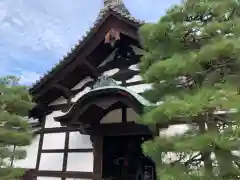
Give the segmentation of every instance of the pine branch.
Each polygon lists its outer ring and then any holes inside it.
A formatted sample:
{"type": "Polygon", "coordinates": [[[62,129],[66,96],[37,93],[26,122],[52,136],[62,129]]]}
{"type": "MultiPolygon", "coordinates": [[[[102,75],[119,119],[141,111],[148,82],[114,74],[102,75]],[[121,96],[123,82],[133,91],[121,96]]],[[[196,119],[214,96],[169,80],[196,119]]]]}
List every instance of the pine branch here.
{"type": "Polygon", "coordinates": [[[233,156],[232,151],[240,149],[240,122],[239,118],[240,90],[240,75],[239,71],[240,65],[240,12],[240,6],[239,1],[234,0],[224,1],[209,1],[187,0],[175,6],[171,9],[155,24],[146,24],[140,30],[147,53],[143,55],[140,68],[145,82],[153,84],[153,89],[147,92],[145,96],[154,102],[164,102],[160,105],[146,108],[146,111],[140,120],[140,122],[148,125],[157,123],[159,128],[165,128],[173,125],[186,124],[198,125],[198,127],[185,132],[177,137],[159,137],[149,142],[144,144],[145,153],[149,154],[157,163],[160,152],[186,153],[185,159],[179,158],[170,164],[160,163],[159,174],[166,179],[190,180],[197,179],[211,179],[226,180],[235,177],[240,168],[232,162],[238,164],[237,159],[233,156]],[[188,154],[201,152],[201,157],[189,157],[188,154]],[[220,115],[219,111],[224,111],[220,115]]]}
{"type": "Polygon", "coordinates": [[[9,76],[0,78],[0,137],[0,180],[10,180],[17,179],[23,175],[24,171],[18,168],[14,168],[14,159],[24,159],[26,155],[25,150],[16,149],[16,146],[22,146],[29,145],[31,141],[32,136],[30,132],[30,128],[28,122],[24,117],[28,115],[28,112],[32,106],[31,98],[27,90],[27,88],[18,84],[19,79],[13,76],[9,76]]]}
{"type": "Polygon", "coordinates": [[[198,162],[199,163],[204,160],[201,155],[201,153],[200,153],[196,154],[196,155],[192,157],[183,164],[186,166],[188,166],[194,162],[198,162]]]}

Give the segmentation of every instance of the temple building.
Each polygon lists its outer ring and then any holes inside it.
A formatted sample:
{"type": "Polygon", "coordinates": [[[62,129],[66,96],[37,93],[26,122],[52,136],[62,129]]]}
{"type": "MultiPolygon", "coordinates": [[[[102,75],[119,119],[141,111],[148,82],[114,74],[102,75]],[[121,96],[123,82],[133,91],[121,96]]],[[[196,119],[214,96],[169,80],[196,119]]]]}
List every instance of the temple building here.
{"type": "Polygon", "coordinates": [[[143,23],[131,15],[121,0],[104,0],[104,7],[100,12],[94,24],[90,30],[62,60],[31,87],[30,91],[37,105],[29,113],[30,123],[36,134],[31,145],[26,147],[27,153],[26,159],[13,162],[14,166],[29,169],[24,178],[42,180],[134,180],[156,180],[155,163],[143,154],[141,144],[159,134],[157,125],[147,126],[140,124],[136,121],[143,112],[144,107],[153,105],[140,95],[144,90],[151,87],[149,84],[144,84],[139,74],[138,64],[143,53],[142,45],[138,33],[138,29],[143,23]]]}

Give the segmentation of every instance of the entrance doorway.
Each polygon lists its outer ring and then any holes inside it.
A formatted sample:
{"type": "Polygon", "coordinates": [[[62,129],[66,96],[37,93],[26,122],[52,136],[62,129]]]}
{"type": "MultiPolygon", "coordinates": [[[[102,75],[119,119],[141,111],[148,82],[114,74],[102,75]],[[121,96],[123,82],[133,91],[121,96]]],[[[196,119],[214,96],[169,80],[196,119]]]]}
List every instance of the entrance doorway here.
{"type": "Polygon", "coordinates": [[[108,136],[104,137],[103,142],[103,162],[102,175],[104,180],[156,180],[155,166],[154,162],[143,154],[141,146],[143,142],[148,140],[152,138],[151,136],[139,136],[141,135],[133,136],[108,136]]]}

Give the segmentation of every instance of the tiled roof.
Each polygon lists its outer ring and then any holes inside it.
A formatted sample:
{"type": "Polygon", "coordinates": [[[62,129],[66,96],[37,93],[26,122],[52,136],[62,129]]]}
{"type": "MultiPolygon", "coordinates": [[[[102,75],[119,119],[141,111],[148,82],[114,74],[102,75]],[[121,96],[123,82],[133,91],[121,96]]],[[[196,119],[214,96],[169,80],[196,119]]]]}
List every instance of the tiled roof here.
{"type": "Polygon", "coordinates": [[[126,14],[131,15],[127,8],[125,6],[123,2],[121,1],[123,0],[104,0],[104,7],[110,7],[115,8],[119,11],[124,12],[126,14]]]}
{"type": "Polygon", "coordinates": [[[59,67],[68,62],[71,55],[78,50],[86,39],[87,39],[88,35],[94,33],[94,30],[102,24],[107,16],[108,16],[109,12],[112,12],[120,16],[124,19],[128,21],[139,25],[144,23],[144,22],[137,19],[132,16],[125,6],[121,0],[104,0],[104,8],[102,9],[101,10],[96,20],[92,26],[78,42],[72,49],[71,47],[71,51],[67,53],[67,55],[63,57],[63,59],[58,62],[53,68],[45,73],[39,80],[34,83],[30,89],[30,91],[32,91],[33,92],[36,87],[44,83],[48,78],[56,72],[59,67]]]}

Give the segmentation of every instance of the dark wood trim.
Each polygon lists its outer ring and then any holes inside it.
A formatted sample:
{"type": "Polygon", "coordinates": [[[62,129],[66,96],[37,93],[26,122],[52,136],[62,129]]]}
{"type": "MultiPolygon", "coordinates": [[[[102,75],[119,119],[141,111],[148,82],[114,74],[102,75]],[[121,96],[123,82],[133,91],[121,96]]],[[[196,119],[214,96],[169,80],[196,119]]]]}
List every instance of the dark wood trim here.
{"type": "MultiPolygon", "coordinates": [[[[112,75],[109,76],[115,80],[120,81],[122,81],[129,80],[133,78],[134,76],[139,75],[139,71],[137,70],[133,70],[125,68],[120,68],[118,72],[112,75]]],[[[122,63],[124,63],[123,61],[122,63]]]]}
{"type": "Polygon", "coordinates": [[[41,153],[66,153],[64,152],[73,153],[86,153],[93,152],[93,148],[88,148],[84,149],[43,149],[42,148],[41,153]]]}
{"type": "Polygon", "coordinates": [[[126,80],[122,80],[120,85],[125,86],[126,82],[126,80]]]}
{"type": "Polygon", "coordinates": [[[92,136],[94,152],[93,154],[94,156],[94,160],[93,164],[94,166],[93,171],[95,175],[94,180],[102,180],[102,166],[103,150],[103,137],[101,136],[92,136]]]}
{"type": "Polygon", "coordinates": [[[97,69],[97,68],[94,67],[90,62],[85,59],[83,62],[84,62],[84,64],[88,66],[91,71],[93,76],[96,77],[100,76],[100,74],[97,69]]]}
{"type": "Polygon", "coordinates": [[[144,81],[141,80],[141,81],[127,82],[120,84],[121,85],[125,87],[139,85],[144,85],[145,84],[144,81]]]}
{"type": "MultiPolygon", "coordinates": [[[[36,165],[35,169],[38,170],[40,165],[41,157],[41,153],[43,145],[44,137],[44,133],[42,130],[40,133],[40,137],[39,142],[37,156],[36,165]]],[[[44,119],[41,121],[42,125],[42,129],[44,129],[46,121],[46,116],[42,118],[44,119]]]]}
{"type": "Polygon", "coordinates": [[[131,135],[152,135],[152,133],[148,127],[149,126],[138,124],[136,124],[132,122],[128,122],[124,123],[120,123],[106,124],[101,124],[97,125],[91,129],[91,131],[86,134],[89,134],[97,136],[112,136],[131,135]]]}
{"type": "MultiPolygon", "coordinates": [[[[63,158],[62,171],[65,172],[66,172],[67,168],[68,156],[69,142],[69,138],[70,132],[66,132],[65,136],[65,140],[64,151],[63,158]]],[[[62,180],[65,180],[65,177],[62,177],[62,180]]]]}
{"type": "Polygon", "coordinates": [[[122,108],[122,122],[125,123],[127,122],[127,108],[122,108]]]}
{"type": "Polygon", "coordinates": [[[56,127],[52,128],[45,128],[41,131],[45,134],[52,133],[58,133],[73,132],[80,132],[80,128],[78,127],[56,127]]]}
{"type": "Polygon", "coordinates": [[[68,109],[69,110],[70,107],[76,103],[71,102],[69,105],[68,103],[53,105],[49,106],[49,108],[53,109],[53,111],[63,110],[62,111],[64,112],[66,108],[66,113],[68,109]]]}
{"type": "Polygon", "coordinates": [[[63,92],[63,96],[68,99],[72,98],[74,94],[73,93],[70,89],[60,84],[56,84],[55,86],[54,84],[54,87],[62,91],[63,92]]]}
{"type": "Polygon", "coordinates": [[[120,22],[118,25],[120,26],[119,29],[120,32],[134,39],[139,40],[140,40],[140,36],[138,34],[138,30],[137,32],[138,28],[142,25],[140,23],[136,23],[130,22],[125,18],[120,16],[120,15],[115,13],[115,12],[112,11],[111,14],[119,20],[120,22]]]}
{"type": "Polygon", "coordinates": [[[54,177],[71,178],[76,178],[89,179],[93,179],[94,175],[93,172],[80,172],[68,171],[64,172],[60,171],[52,171],[38,170],[36,173],[39,178],[39,176],[46,177],[54,177]]]}

